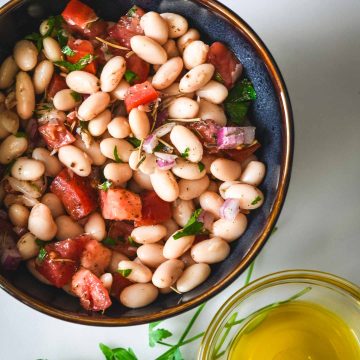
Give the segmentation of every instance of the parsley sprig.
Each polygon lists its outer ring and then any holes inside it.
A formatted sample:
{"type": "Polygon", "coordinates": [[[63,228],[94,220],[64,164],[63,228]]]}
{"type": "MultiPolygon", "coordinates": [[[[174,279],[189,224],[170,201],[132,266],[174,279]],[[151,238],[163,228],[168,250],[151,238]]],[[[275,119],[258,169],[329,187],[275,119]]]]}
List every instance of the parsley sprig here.
{"type": "Polygon", "coordinates": [[[194,211],[194,212],[186,224],[183,229],[179,230],[173,237],[175,241],[176,240],[179,239],[185,236],[194,235],[204,233],[204,225],[202,222],[198,221],[198,218],[203,210],[201,208],[194,211]]]}
{"type": "Polygon", "coordinates": [[[81,70],[87,66],[89,64],[93,62],[96,57],[97,56],[95,56],[91,54],[87,54],[81,58],[75,63],[72,63],[68,61],[63,60],[59,61],[55,61],[54,64],[58,66],[66,68],[67,70],[71,72],[72,71],[81,70]]]}

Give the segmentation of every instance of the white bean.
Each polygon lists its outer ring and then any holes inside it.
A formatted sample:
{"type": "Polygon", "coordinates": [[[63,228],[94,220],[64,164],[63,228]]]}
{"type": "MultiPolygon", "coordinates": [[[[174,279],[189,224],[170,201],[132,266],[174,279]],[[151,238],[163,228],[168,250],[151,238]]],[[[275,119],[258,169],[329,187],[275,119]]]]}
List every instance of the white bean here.
{"type": "Polygon", "coordinates": [[[57,218],[61,215],[65,215],[65,210],[61,201],[55,194],[51,193],[45,193],[41,199],[41,202],[49,208],[53,218],[57,218]]]}
{"type": "Polygon", "coordinates": [[[106,132],[108,124],[110,123],[111,119],[111,114],[110,110],[106,109],[91,120],[89,121],[88,125],[88,129],[91,135],[96,137],[100,136],[106,132]]]}
{"type": "Polygon", "coordinates": [[[86,146],[86,144],[79,138],[78,137],[74,143],[74,145],[80,149],[88,155],[92,161],[94,165],[99,166],[103,165],[106,161],[106,157],[102,154],[100,149],[100,145],[98,141],[94,141],[89,144],[91,145],[86,146]]]}
{"type": "Polygon", "coordinates": [[[214,237],[208,240],[204,240],[194,245],[191,250],[191,255],[194,260],[198,263],[214,264],[222,261],[229,255],[230,251],[230,247],[228,243],[222,239],[218,237],[214,237]]]}
{"type": "Polygon", "coordinates": [[[163,255],[163,245],[155,243],[151,244],[145,244],[141,246],[137,249],[137,255],[141,262],[145,265],[150,267],[151,268],[156,268],[162,263],[167,260],[163,255]]]}
{"type": "Polygon", "coordinates": [[[178,151],[182,154],[186,152],[188,156],[186,157],[189,161],[197,163],[197,162],[201,161],[203,154],[203,148],[201,142],[193,132],[184,126],[180,125],[176,125],[171,131],[170,136],[171,141],[178,151]]]}
{"type": "Polygon", "coordinates": [[[155,155],[151,154],[146,154],[145,156],[145,160],[142,160],[142,157],[139,156],[139,152],[140,151],[137,150],[133,151],[129,159],[129,164],[132,170],[139,170],[143,173],[149,175],[153,173],[157,167],[155,155]]]}
{"type": "Polygon", "coordinates": [[[209,185],[209,180],[208,176],[204,176],[204,177],[198,180],[189,180],[181,179],[179,182],[179,198],[185,200],[189,200],[194,199],[200,196],[202,193],[206,191],[209,185]]]}
{"type": "Polygon", "coordinates": [[[192,200],[186,200],[176,199],[173,203],[172,205],[173,211],[172,210],[173,216],[173,217],[176,222],[180,227],[184,227],[187,223],[191,216],[195,210],[195,208],[194,204],[192,200]]]}
{"type": "Polygon", "coordinates": [[[15,44],[13,56],[16,63],[19,68],[23,71],[30,71],[35,68],[37,62],[38,52],[36,46],[31,41],[27,40],[20,40],[15,44]]]}
{"type": "Polygon", "coordinates": [[[186,251],[190,249],[195,239],[195,235],[184,236],[180,238],[174,240],[174,236],[179,232],[177,231],[166,241],[164,246],[163,253],[164,257],[168,259],[174,259],[178,258],[183,255],[186,251]]]}
{"type": "Polygon", "coordinates": [[[79,71],[73,71],[69,73],[66,77],[66,83],[69,88],[74,91],[79,93],[86,94],[94,94],[100,90],[100,80],[94,75],[85,71],[77,70],[79,71]]]}
{"type": "Polygon", "coordinates": [[[69,238],[73,238],[80,235],[84,233],[84,230],[82,226],[73,220],[70,216],[65,215],[61,215],[55,219],[55,224],[56,222],[57,228],[56,239],[59,241],[64,240],[69,238]]]}
{"type": "Polygon", "coordinates": [[[16,113],[10,110],[5,110],[1,112],[0,113],[0,139],[6,138],[8,135],[12,134],[16,134],[19,128],[19,118],[16,113]]]}
{"type": "Polygon", "coordinates": [[[180,97],[172,101],[168,108],[169,116],[169,118],[176,119],[191,119],[196,117],[199,111],[199,104],[194,100],[190,99],[186,97],[180,97]]]}
{"type": "Polygon", "coordinates": [[[117,87],[121,80],[125,72],[126,68],[126,63],[125,59],[121,56],[114,56],[104,66],[100,76],[101,90],[105,92],[109,92],[113,91],[117,87]]]}
{"type": "Polygon", "coordinates": [[[25,158],[26,157],[22,157],[17,159],[11,168],[11,175],[15,178],[19,180],[29,181],[33,181],[38,179],[45,174],[45,166],[43,162],[37,160],[25,158]]]}
{"type": "Polygon", "coordinates": [[[200,106],[198,115],[202,120],[206,120],[210,119],[214,121],[217,124],[221,126],[225,126],[227,122],[227,119],[224,111],[222,107],[218,105],[212,103],[206,100],[202,99],[200,101],[200,106]]]}
{"type": "Polygon", "coordinates": [[[26,266],[29,271],[36,279],[42,283],[53,286],[44,276],[40,274],[36,268],[35,259],[30,259],[26,262],[26,266]]]}
{"type": "Polygon", "coordinates": [[[212,175],[216,178],[222,181],[233,181],[239,178],[241,174],[241,164],[235,161],[223,158],[219,158],[212,162],[210,169],[212,175]]]}
{"type": "Polygon", "coordinates": [[[14,226],[23,227],[27,227],[29,215],[30,215],[30,211],[24,206],[20,204],[14,204],[9,207],[8,211],[8,215],[10,220],[14,226]]]}
{"type": "Polygon", "coordinates": [[[15,76],[19,70],[19,69],[13,57],[12,56],[8,56],[2,63],[0,67],[0,89],[5,89],[9,87],[13,84],[15,80],[15,76]]]}
{"type": "Polygon", "coordinates": [[[260,185],[265,175],[266,170],[265,165],[265,164],[259,161],[253,161],[249,162],[242,174],[240,178],[240,180],[244,182],[251,185],[256,186],[260,185]]]}
{"type": "Polygon", "coordinates": [[[207,84],[211,79],[214,73],[215,69],[212,64],[202,64],[193,68],[187,73],[183,76],[180,82],[179,88],[181,92],[186,93],[193,92],[198,90],[207,84]]]}
{"type": "Polygon", "coordinates": [[[124,117],[115,117],[107,126],[108,131],[112,137],[121,139],[125,138],[129,136],[131,132],[130,126],[128,120],[124,117]]]}
{"type": "Polygon", "coordinates": [[[139,139],[143,139],[146,138],[150,131],[150,123],[147,115],[146,112],[139,110],[135,108],[130,111],[129,116],[129,123],[131,130],[135,137],[139,139]]]}
{"type": "Polygon", "coordinates": [[[209,212],[214,215],[215,219],[219,219],[220,217],[220,212],[219,214],[220,209],[224,202],[220,195],[214,192],[210,191],[206,191],[200,195],[199,201],[202,209],[209,212]]]}
{"type": "Polygon", "coordinates": [[[175,259],[171,259],[166,261],[159,265],[159,266],[155,271],[152,278],[152,283],[158,288],[166,288],[172,286],[182,274],[184,268],[184,264],[181,260],[175,259]]]}
{"type": "Polygon", "coordinates": [[[74,145],[66,145],[59,148],[58,155],[60,162],[72,170],[78,175],[84,177],[90,176],[92,160],[86,153],[82,151],[74,145]]]}
{"type": "Polygon", "coordinates": [[[47,18],[46,20],[42,21],[39,27],[39,31],[42,36],[45,36],[49,31],[50,30],[49,21],[47,18]]]}
{"type": "Polygon", "coordinates": [[[128,257],[121,253],[116,251],[112,251],[112,254],[110,262],[106,270],[110,272],[110,273],[114,273],[117,272],[119,262],[123,260],[129,260],[128,257]]]}
{"type": "Polygon", "coordinates": [[[186,268],[181,276],[177,281],[176,286],[177,290],[183,293],[187,292],[192,290],[201,284],[209,277],[211,270],[210,265],[203,263],[198,263],[190,266],[186,268]]]}
{"type": "Polygon", "coordinates": [[[220,104],[224,102],[228,95],[228,91],[226,87],[222,84],[216,81],[212,80],[211,80],[203,87],[199,89],[196,93],[197,96],[211,102],[212,103],[216,104],[220,104]]]}
{"type": "Polygon", "coordinates": [[[70,89],[64,89],[57,92],[54,97],[53,100],[54,107],[58,110],[63,111],[68,111],[72,110],[79,104],[81,100],[81,96],[78,98],[79,95],[72,90],[70,89]]]}
{"type": "Polygon", "coordinates": [[[222,219],[218,220],[213,223],[212,232],[214,235],[220,237],[226,241],[231,242],[238,239],[245,231],[247,226],[247,219],[245,215],[240,212],[233,221],[222,219]]]}
{"type": "Polygon", "coordinates": [[[128,164],[126,163],[108,163],[104,168],[103,173],[104,171],[104,177],[112,182],[115,186],[120,185],[128,181],[132,178],[132,170],[128,164]]]}
{"type": "Polygon", "coordinates": [[[120,297],[120,302],[125,306],[129,308],[139,308],[144,307],[155,301],[158,295],[158,290],[152,283],[143,284],[137,283],[139,284],[134,284],[127,287],[121,292],[120,297]]]}
{"type": "Polygon", "coordinates": [[[43,51],[47,59],[48,59],[53,62],[60,61],[62,60],[62,54],[60,46],[58,42],[53,38],[49,36],[43,39],[43,51]]]}
{"type": "Polygon", "coordinates": [[[52,62],[48,60],[42,60],[36,67],[33,76],[33,81],[35,92],[36,94],[40,94],[44,93],[50,82],[54,72],[54,66],[52,62]]]}
{"type": "Polygon", "coordinates": [[[156,193],[161,199],[165,201],[170,202],[174,201],[179,195],[179,187],[173,174],[168,170],[165,171],[157,169],[156,168],[155,172],[150,175],[151,185],[152,183],[153,188],[156,193]]]}
{"type": "Polygon", "coordinates": [[[153,187],[151,182],[150,175],[144,173],[140,171],[133,171],[133,179],[135,183],[143,189],[148,190],[153,190],[153,187]]]}
{"type": "Polygon", "coordinates": [[[209,46],[204,43],[204,42],[200,40],[197,40],[190,42],[185,48],[183,52],[184,65],[186,69],[190,70],[191,69],[206,62],[207,56],[209,50],[209,46]]]}
{"type": "Polygon", "coordinates": [[[166,21],[156,12],[151,11],[146,13],[142,16],[140,21],[140,25],[144,31],[144,34],[148,37],[156,41],[161,45],[165,44],[168,39],[168,25],[166,21]]]}
{"type": "Polygon", "coordinates": [[[89,216],[87,221],[84,227],[85,232],[92,235],[96,240],[101,241],[105,238],[107,233],[106,230],[106,226],[105,221],[99,212],[94,212],[89,216]]]}
{"type": "Polygon", "coordinates": [[[245,169],[250,162],[253,161],[258,161],[258,157],[257,159],[256,155],[253,154],[249,156],[242,161],[241,164],[242,169],[245,169]]]}
{"type": "Polygon", "coordinates": [[[172,13],[163,13],[159,15],[165,19],[168,25],[169,33],[169,38],[178,38],[186,33],[188,29],[188,23],[186,19],[182,16],[178,14],[172,13]]]}
{"type": "Polygon", "coordinates": [[[225,193],[229,187],[236,184],[240,184],[242,182],[238,181],[225,181],[227,182],[223,182],[219,187],[219,192],[220,196],[224,199],[226,199],[225,194],[225,193]]]}
{"type": "Polygon", "coordinates": [[[151,281],[152,275],[152,273],[150,269],[146,266],[140,263],[138,263],[134,261],[127,260],[123,260],[119,262],[118,266],[118,270],[130,270],[131,272],[126,277],[128,280],[133,281],[137,283],[147,283],[151,281]]]}
{"type": "Polygon", "coordinates": [[[111,92],[111,97],[116,99],[119,100],[124,100],[128,91],[130,84],[124,79],[122,79],[115,89],[111,92]]]}
{"type": "Polygon", "coordinates": [[[190,28],[186,33],[179,38],[178,38],[177,42],[177,46],[179,50],[180,53],[183,54],[184,50],[188,44],[189,45],[192,41],[198,40],[200,39],[200,35],[199,31],[193,28],[190,28]]]}
{"type": "Polygon", "coordinates": [[[170,59],[158,69],[154,76],[153,75],[152,84],[155,89],[162,90],[168,88],[172,84],[173,84],[180,74],[183,68],[183,60],[179,57],[174,57],[170,59]]]}
{"type": "Polygon", "coordinates": [[[27,72],[20,71],[16,77],[16,106],[17,112],[21,119],[27,120],[32,116],[35,109],[35,92],[32,81],[30,77],[27,72]]]}
{"type": "Polygon", "coordinates": [[[225,192],[225,199],[231,198],[240,199],[240,208],[250,210],[258,208],[262,205],[264,200],[264,196],[261,191],[257,188],[251,185],[247,184],[234,184],[228,188],[225,192]]]}
{"type": "Polygon", "coordinates": [[[169,39],[163,46],[168,56],[168,59],[176,57],[180,55],[180,54],[177,47],[176,43],[173,39],[169,39]]]}
{"type": "Polygon", "coordinates": [[[85,100],[83,102],[80,106],[78,110],[78,115],[81,120],[85,121],[89,121],[93,119],[107,108],[110,102],[110,97],[108,93],[102,92],[98,92],[91,95],[85,100]]]}
{"type": "Polygon", "coordinates": [[[195,180],[200,179],[206,175],[206,170],[205,168],[200,171],[200,169],[199,164],[188,162],[182,158],[178,158],[176,161],[176,165],[171,169],[174,174],[179,177],[183,179],[191,180],[195,180]]]}
{"type": "Polygon", "coordinates": [[[50,151],[44,148],[38,147],[40,148],[35,148],[32,153],[32,158],[39,161],[43,162],[45,166],[45,174],[46,176],[55,177],[62,169],[62,165],[56,156],[54,156],[50,155],[50,151]]]}
{"type": "Polygon", "coordinates": [[[27,260],[32,258],[36,256],[39,252],[39,247],[36,242],[36,237],[32,234],[29,232],[21,236],[16,245],[19,252],[23,260],[27,260]]]}
{"type": "Polygon", "coordinates": [[[149,225],[141,226],[136,228],[132,231],[131,236],[135,242],[142,244],[144,244],[155,243],[159,241],[166,235],[167,231],[165,226],[159,224],[157,225],[149,225]]]}
{"type": "Polygon", "coordinates": [[[125,140],[121,139],[107,138],[100,142],[100,149],[102,154],[108,158],[115,160],[115,153],[117,153],[121,161],[126,162],[128,162],[131,154],[134,149],[134,148],[130,143],[125,140]]]}
{"type": "Polygon", "coordinates": [[[111,273],[105,273],[101,275],[99,279],[107,290],[110,291],[112,286],[113,281],[113,277],[111,273]]]}
{"type": "Polygon", "coordinates": [[[28,228],[31,233],[39,239],[44,241],[48,241],[53,239],[57,232],[57,226],[52,216],[50,209],[45,205],[41,203],[37,203],[31,210],[28,222],[28,228]]]}
{"type": "Polygon", "coordinates": [[[23,154],[26,150],[28,146],[28,142],[26,138],[24,137],[17,137],[14,135],[9,135],[0,145],[0,164],[8,164],[13,160],[23,154]]]}
{"type": "Polygon", "coordinates": [[[146,36],[138,35],[134,35],[130,40],[132,50],[142,59],[147,62],[151,64],[164,64],[167,60],[167,54],[165,50],[161,46],[161,45],[152,39],[146,36]]]}

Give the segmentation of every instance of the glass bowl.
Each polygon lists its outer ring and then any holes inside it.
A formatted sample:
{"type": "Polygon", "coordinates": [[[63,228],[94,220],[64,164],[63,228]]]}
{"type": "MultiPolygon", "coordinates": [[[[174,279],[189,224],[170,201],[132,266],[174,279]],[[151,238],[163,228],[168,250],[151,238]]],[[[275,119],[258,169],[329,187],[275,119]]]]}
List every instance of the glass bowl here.
{"type": "Polygon", "coordinates": [[[224,303],[211,322],[203,338],[198,354],[198,360],[222,360],[227,359],[229,350],[235,337],[247,323],[247,319],[255,313],[273,308],[283,303],[299,299],[317,304],[339,316],[350,328],[356,336],[360,345],[360,288],[346,280],[324,272],[301,270],[288,270],[265,276],[253,282],[236,292],[224,303]]]}

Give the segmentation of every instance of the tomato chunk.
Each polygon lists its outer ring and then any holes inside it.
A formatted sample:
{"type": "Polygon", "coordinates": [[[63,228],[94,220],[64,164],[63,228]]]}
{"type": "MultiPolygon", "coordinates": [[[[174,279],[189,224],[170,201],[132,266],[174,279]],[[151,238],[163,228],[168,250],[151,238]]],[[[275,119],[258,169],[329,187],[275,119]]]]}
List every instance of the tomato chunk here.
{"type": "Polygon", "coordinates": [[[233,87],[236,81],[240,77],[243,68],[242,65],[233,52],[226,47],[223,43],[219,42],[215,42],[210,46],[208,54],[208,62],[214,65],[215,71],[219,74],[222,79],[225,86],[230,89],[232,87],[233,87]]]}
{"type": "Polygon", "coordinates": [[[116,241],[115,245],[111,245],[110,248],[125,255],[130,258],[136,258],[137,247],[132,246],[129,242],[129,237],[131,233],[134,228],[134,226],[126,222],[122,221],[112,221],[110,225],[108,233],[108,237],[116,241]]]}
{"type": "Polygon", "coordinates": [[[53,98],[58,91],[65,89],[69,88],[68,87],[66,83],[65,78],[55,73],[54,73],[50,82],[47,89],[47,96],[49,99],[53,99],[53,98]]]}
{"type": "Polygon", "coordinates": [[[110,189],[106,191],[102,190],[100,192],[100,201],[102,212],[103,218],[111,220],[138,220],[141,216],[141,202],[140,197],[136,194],[124,189],[110,189]]]}
{"type": "Polygon", "coordinates": [[[153,87],[150,82],[146,81],[144,82],[130,87],[125,97],[125,103],[128,114],[133,108],[139,107],[137,106],[141,105],[146,104],[155,100],[158,98],[158,93],[153,87]]]}
{"type": "Polygon", "coordinates": [[[76,175],[69,169],[63,169],[54,179],[50,187],[51,192],[58,196],[67,211],[73,219],[78,220],[88,215],[97,208],[97,197],[96,190],[90,186],[89,179],[76,175]]]}
{"type": "Polygon", "coordinates": [[[72,279],[72,291],[80,298],[80,302],[84,309],[88,310],[97,311],[102,311],[110,307],[112,303],[108,292],[101,282],[99,278],[90,271],[85,269],[81,269],[76,272],[72,279]]]}
{"type": "MultiPolygon", "coordinates": [[[[82,58],[87,55],[94,55],[94,48],[91,42],[87,40],[75,39],[71,38],[73,39],[69,39],[68,44],[69,48],[74,51],[74,55],[72,56],[67,55],[66,57],[68,61],[72,63],[76,63],[82,58]]],[[[83,70],[91,73],[95,74],[97,69],[96,65],[96,61],[92,61],[92,62],[85,66],[83,70]]]]}
{"type": "Polygon", "coordinates": [[[70,259],[75,261],[79,261],[82,254],[84,250],[85,245],[90,241],[94,241],[94,238],[92,236],[85,234],[73,238],[55,242],[50,244],[46,246],[46,251],[54,251],[59,254],[60,258],[70,259]]]}
{"type": "Polygon", "coordinates": [[[134,84],[139,84],[145,82],[148,77],[150,69],[150,65],[135,54],[134,54],[127,58],[126,59],[126,69],[135,73],[137,77],[134,81],[134,84]]]}
{"type": "Polygon", "coordinates": [[[231,149],[223,150],[222,152],[230,158],[239,162],[243,162],[245,160],[261,147],[261,143],[255,143],[255,144],[245,147],[241,149],[231,149]]]}
{"type": "Polygon", "coordinates": [[[52,149],[57,149],[65,145],[71,144],[75,141],[75,137],[72,134],[63,124],[57,123],[48,123],[43,125],[38,128],[39,133],[40,133],[48,146],[52,149]]]}
{"type": "Polygon", "coordinates": [[[119,300],[120,293],[127,287],[133,283],[129,280],[118,273],[113,273],[113,281],[111,289],[111,295],[117,299],[119,300]]]}
{"type": "Polygon", "coordinates": [[[78,0],[70,0],[62,13],[62,17],[63,17],[65,21],[71,25],[75,25],[83,29],[90,23],[96,21],[98,17],[92,8],[78,0]]]}
{"type": "Polygon", "coordinates": [[[82,252],[80,261],[82,266],[87,269],[91,271],[96,275],[99,276],[105,272],[105,270],[109,264],[111,259],[111,251],[96,240],[93,239],[85,243],[83,252],[82,252]]]}
{"type": "Polygon", "coordinates": [[[153,191],[148,191],[141,194],[142,208],[142,214],[141,218],[135,222],[135,226],[153,225],[161,223],[170,219],[172,215],[170,203],[167,202],[158,197],[158,195],[153,191]]]}

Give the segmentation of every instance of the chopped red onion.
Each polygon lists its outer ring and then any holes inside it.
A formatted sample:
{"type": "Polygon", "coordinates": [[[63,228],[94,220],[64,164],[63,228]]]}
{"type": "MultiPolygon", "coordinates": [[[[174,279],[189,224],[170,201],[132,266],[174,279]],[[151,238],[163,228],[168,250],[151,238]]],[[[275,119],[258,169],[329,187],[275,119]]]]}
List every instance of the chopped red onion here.
{"type": "Polygon", "coordinates": [[[156,162],[158,166],[161,170],[168,170],[172,168],[176,163],[175,164],[175,160],[178,156],[177,155],[169,154],[165,153],[155,152],[156,160],[156,162]]]}
{"type": "Polygon", "coordinates": [[[250,144],[254,141],[255,137],[255,127],[247,126],[249,127],[223,127],[217,131],[217,144],[220,149],[233,149],[240,145],[245,144],[250,144]]]}
{"type": "Polygon", "coordinates": [[[4,270],[11,271],[16,270],[22,259],[20,254],[16,246],[14,239],[5,231],[0,234],[0,261],[1,265],[4,270]]]}
{"type": "Polygon", "coordinates": [[[203,223],[205,229],[212,231],[212,227],[214,220],[214,215],[208,211],[202,210],[202,211],[198,217],[198,221],[203,223]]]}
{"type": "Polygon", "coordinates": [[[155,149],[159,142],[157,137],[153,134],[150,134],[144,141],[143,145],[143,149],[145,152],[150,154],[153,153],[154,149],[155,149]]]}
{"type": "Polygon", "coordinates": [[[230,199],[226,199],[224,203],[221,207],[219,212],[220,212],[221,219],[222,218],[229,221],[234,221],[234,220],[240,211],[239,204],[240,206],[240,201],[239,199],[229,198],[230,199]]]}

